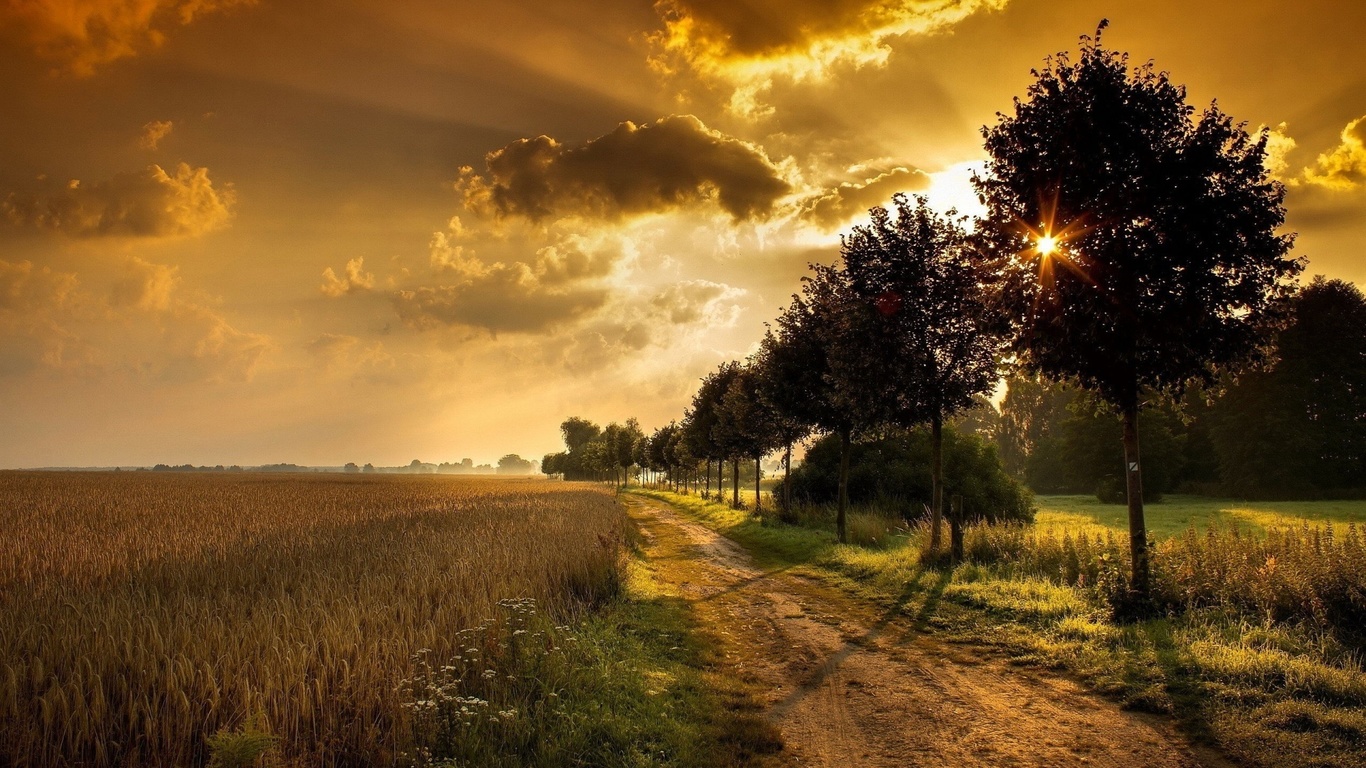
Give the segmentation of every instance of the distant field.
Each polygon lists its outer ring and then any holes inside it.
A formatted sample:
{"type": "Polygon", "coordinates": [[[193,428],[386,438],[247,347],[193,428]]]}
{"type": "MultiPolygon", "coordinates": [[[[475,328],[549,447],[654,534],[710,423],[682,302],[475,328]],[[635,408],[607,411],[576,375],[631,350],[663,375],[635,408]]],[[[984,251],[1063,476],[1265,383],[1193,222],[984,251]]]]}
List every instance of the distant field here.
{"type": "Polygon", "coordinates": [[[205,738],[258,716],[280,741],[278,755],[296,765],[393,765],[403,730],[400,681],[413,672],[412,657],[424,648],[437,660],[459,656],[460,631],[499,615],[502,598],[527,598],[559,620],[579,614],[615,589],[624,515],[610,492],[599,488],[525,479],[498,481],[429,476],[391,476],[0,472],[0,754],[0,766],[202,766],[208,757],[205,738]]]}
{"type": "MultiPolygon", "coordinates": [[[[1169,495],[1161,503],[1145,505],[1145,518],[1148,528],[1157,539],[1178,535],[1192,525],[1203,531],[1212,524],[1223,526],[1234,525],[1250,531],[1264,531],[1269,528],[1303,524],[1318,525],[1331,523],[1340,527],[1355,522],[1359,527],[1366,523],[1366,500],[1344,501],[1250,502],[1181,495],[1169,495]]],[[[1039,511],[1035,521],[1041,528],[1056,527],[1087,529],[1102,528],[1128,533],[1127,506],[1101,503],[1092,496],[1040,495],[1036,499],[1039,511]]]]}

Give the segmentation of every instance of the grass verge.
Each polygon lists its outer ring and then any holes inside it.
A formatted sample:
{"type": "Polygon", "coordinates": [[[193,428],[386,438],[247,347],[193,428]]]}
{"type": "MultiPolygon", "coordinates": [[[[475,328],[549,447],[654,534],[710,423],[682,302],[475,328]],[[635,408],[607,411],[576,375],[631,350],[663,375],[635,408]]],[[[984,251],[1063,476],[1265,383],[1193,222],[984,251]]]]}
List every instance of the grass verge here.
{"type": "MultiPolygon", "coordinates": [[[[1003,653],[1019,664],[1067,671],[1129,708],[1170,715],[1195,743],[1211,746],[1244,765],[1303,768],[1366,765],[1366,676],[1361,669],[1361,649],[1307,623],[1286,622],[1221,605],[1194,608],[1146,622],[1116,624],[1096,588],[1060,583],[1058,579],[1022,573],[1006,566],[964,564],[950,570],[930,568],[921,562],[921,534],[885,523],[886,535],[864,545],[839,545],[830,530],[782,524],[771,518],[687,495],[644,489],[635,492],[667,502],[690,517],[739,542],[765,566],[795,566],[864,597],[900,610],[922,629],[933,627],[950,639],[1003,653]]],[[[878,525],[865,521],[861,526],[878,531],[878,525]]]]}

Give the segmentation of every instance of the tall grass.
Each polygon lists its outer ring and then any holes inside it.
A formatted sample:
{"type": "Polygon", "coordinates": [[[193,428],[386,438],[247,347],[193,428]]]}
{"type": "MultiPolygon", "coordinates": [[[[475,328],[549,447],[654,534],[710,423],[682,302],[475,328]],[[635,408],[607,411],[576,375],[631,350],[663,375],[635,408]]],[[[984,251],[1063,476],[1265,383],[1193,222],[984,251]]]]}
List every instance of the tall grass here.
{"type": "MultiPolygon", "coordinates": [[[[1221,607],[1276,622],[1304,623],[1336,634],[1351,643],[1360,644],[1366,624],[1366,541],[1354,523],[1339,532],[1332,526],[1310,526],[1307,522],[1297,527],[1272,528],[1263,535],[1247,533],[1234,526],[1208,528],[1203,533],[1190,526],[1184,534],[1158,543],[1153,552],[1154,596],[1159,608],[1174,611],[1196,608],[1221,607]]],[[[972,564],[997,566],[1006,575],[1043,577],[1064,585],[1097,588],[1105,598],[1112,598],[1126,587],[1128,544],[1113,534],[1064,533],[1014,525],[971,526],[965,534],[965,557],[972,564]]]]}
{"type": "Polygon", "coordinates": [[[618,587],[619,545],[626,525],[619,505],[601,489],[537,481],[469,482],[454,478],[306,476],[0,473],[0,669],[0,765],[197,766],[208,761],[208,738],[258,721],[285,760],[308,765],[383,765],[395,760],[408,719],[400,683],[414,674],[414,657],[454,658],[463,631],[497,615],[501,598],[529,598],[551,616],[563,620],[612,595],[618,587]]]}

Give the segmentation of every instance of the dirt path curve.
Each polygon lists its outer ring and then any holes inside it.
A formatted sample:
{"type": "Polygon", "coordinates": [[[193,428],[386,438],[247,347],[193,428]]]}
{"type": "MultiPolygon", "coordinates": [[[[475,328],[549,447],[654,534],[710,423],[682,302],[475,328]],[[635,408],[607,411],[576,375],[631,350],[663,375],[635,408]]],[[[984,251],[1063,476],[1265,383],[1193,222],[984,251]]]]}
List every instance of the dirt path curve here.
{"type": "Polygon", "coordinates": [[[1162,718],[1123,711],[1063,677],[1028,672],[916,632],[916,616],[879,616],[877,609],[812,580],[781,570],[765,573],[736,543],[682,517],[661,502],[628,495],[626,504],[646,535],[646,566],[662,588],[690,601],[704,627],[719,638],[725,667],[761,692],[767,716],[780,729],[785,746],[780,763],[805,766],[1045,766],[1188,767],[1205,765],[1162,718]]]}

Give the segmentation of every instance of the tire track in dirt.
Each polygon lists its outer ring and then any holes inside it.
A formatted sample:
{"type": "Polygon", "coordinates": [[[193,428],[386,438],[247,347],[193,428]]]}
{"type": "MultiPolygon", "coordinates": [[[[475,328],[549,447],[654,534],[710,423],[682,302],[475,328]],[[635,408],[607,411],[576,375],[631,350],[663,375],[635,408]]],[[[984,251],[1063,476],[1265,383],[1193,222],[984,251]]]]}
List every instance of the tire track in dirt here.
{"type": "Polygon", "coordinates": [[[718,639],[723,667],[756,689],[767,716],[780,731],[786,746],[778,761],[787,765],[840,766],[1093,766],[1177,768],[1225,764],[1215,756],[1194,753],[1165,718],[1124,711],[1063,677],[1027,672],[960,646],[945,644],[920,631],[935,607],[932,599],[915,615],[879,615],[876,609],[813,580],[780,569],[765,573],[737,544],[681,516],[663,502],[632,496],[625,502],[646,535],[646,565],[662,588],[690,602],[703,626],[718,639]]]}

